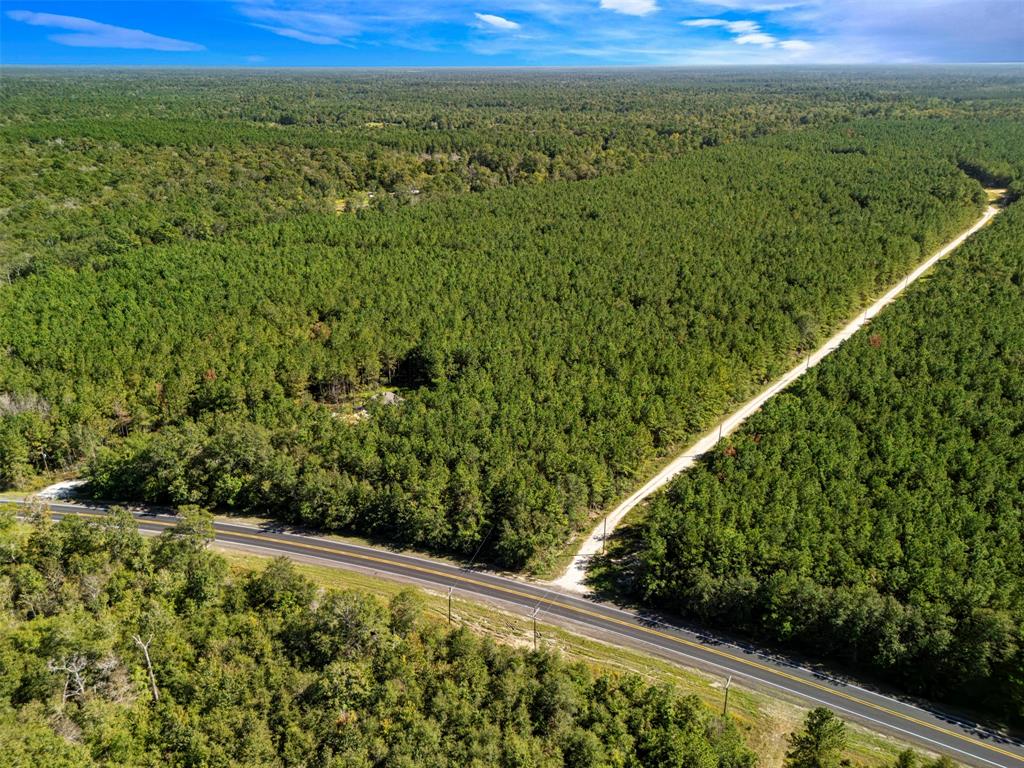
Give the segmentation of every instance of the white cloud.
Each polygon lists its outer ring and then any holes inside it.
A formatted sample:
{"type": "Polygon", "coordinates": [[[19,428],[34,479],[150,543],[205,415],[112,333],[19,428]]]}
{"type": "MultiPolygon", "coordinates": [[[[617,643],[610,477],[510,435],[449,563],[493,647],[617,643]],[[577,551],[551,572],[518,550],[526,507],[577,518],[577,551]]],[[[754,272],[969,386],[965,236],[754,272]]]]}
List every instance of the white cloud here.
{"type": "Polygon", "coordinates": [[[612,11],[627,15],[644,16],[659,10],[656,0],[600,0],[600,8],[612,11]]]}
{"type": "Polygon", "coordinates": [[[785,47],[780,41],[775,48],[789,55],[803,53],[805,59],[823,63],[883,63],[968,62],[1021,62],[1024,46],[1024,2],[1017,0],[847,0],[700,0],[704,4],[738,12],[765,11],[773,29],[784,29],[795,37],[806,38],[813,47],[812,55],[801,45],[785,47]]]}
{"type": "Polygon", "coordinates": [[[759,2],[752,0],[701,0],[705,4],[725,8],[730,10],[762,12],[775,12],[810,5],[821,0],[784,0],[777,2],[759,2]]]}
{"type": "Polygon", "coordinates": [[[335,13],[276,7],[255,1],[237,5],[237,10],[243,15],[252,20],[252,25],[280,36],[318,45],[337,45],[342,43],[342,38],[353,35],[358,31],[357,25],[348,18],[335,13]]]}
{"type": "Polygon", "coordinates": [[[301,41],[319,45],[337,45],[342,42],[339,38],[307,32],[297,29],[286,27],[277,27],[269,25],[259,24],[253,24],[252,26],[271,32],[280,36],[301,41]]]}
{"type": "Polygon", "coordinates": [[[807,0],[802,7],[783,14],[782,21],[800,29],[813,30],[821,41],[836,51],[852,51],[859,60],[896,62],[958,61],[1021,62],[1024,49],[1024,2],[1018,0],[884,0],[807,0]]]}
{"type": "Polygon", "coordinates": [[[778,39],[772,35],[763,33],[751,33],[738,36],[734,39],[736,43],[742,45],[750,44],[753,45],[759,45],[765,47],[773,47],[778,39]]]}
{"type": "Polygon", "coordinates": [[[786,50],[797,52],[804,52],[812,50],[815,47],[810,43],[806,41],[797,39],[793,39],[789,40],[782,40],[778,46],[786,50]]]}
{"type": "Polygon", "coordinates": [[[698,19],[692,19],[681,22],[684,26],[688,26],[701,28],[714,27],[723,27],[736,34],[756,32],[760,29],[758,22],[747,20],[729,21],[729,20],[713,18],[702,18],[698,19]]]}
{"type": "Polygon", "coordinates": [[[48,36],[51,41],[67,46],[78,47],[137,49],[182,52],[204,51],[205,47],[196,43],[155,35],[144,31],[111,25],[83,18],[22,10],[7,11],[8,18],[35,26],[51,27],[57,29],[70,30],[73,34],[57,34],[48,36]]]}
{"type": "MultiPolygon", "coordinates": [[[[739,20],[733,21],[716,18],[700,18],[687,20],[680,22],[685,26],[704,28],[711,28],[715,27],[722,28],[735,35],[734,42],[740,45],[754,45],[769,48],[774,47],[778,41],[775,36],[761,31],[759,23],[751,20],[739,20]]],[[[800,46],[794,46],[791,50],[797,50],[800,46]]]]}
{"type": "Polygon", "coordinates": [[[518,23],[497,15],[481,13],[474,13],[474,16],[483,24],[497,29],[506,30],[516,30],[522,26],[518,23]]]}
{"type": "Polygon", "coordinates": [[[755,32],[759,30],[760,26],[757,22],[746,20],[727,22],[726,26],[729,31],[735,33],[755,32]]]}

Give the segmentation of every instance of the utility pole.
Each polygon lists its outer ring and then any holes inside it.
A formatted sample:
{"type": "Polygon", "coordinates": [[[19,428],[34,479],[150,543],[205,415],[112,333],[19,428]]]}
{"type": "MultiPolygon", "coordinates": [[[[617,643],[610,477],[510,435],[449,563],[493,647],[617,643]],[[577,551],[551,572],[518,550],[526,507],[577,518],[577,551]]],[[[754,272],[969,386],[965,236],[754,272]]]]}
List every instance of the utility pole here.
{"type": "Polygon", "coordinates": [[[607,514],[603,521],[602,549],[602,554],[605,554],[606,549],[607,531],[607,514]]]}
{"type": "Polygon", "coordinates": [[[536,651],[538,647],[537,616],[539,611],[539,607],[537,607],[532,615],[533,625],[533,643],[534,651],[536,651]]]}
{"type": "Polygon", "coordinates": [[[448,624],[451,625],[452,623],[452,595],[454,587],[450,585],[448,592],[448,624]]]}
{"type": "Polygon", "coordinates": [[[731,676],[729,676],[726,683],[724,692],[725,694],[723,712],[723,717],[727,716],[729,699],[729,692],[731,684],[731,676]]]}

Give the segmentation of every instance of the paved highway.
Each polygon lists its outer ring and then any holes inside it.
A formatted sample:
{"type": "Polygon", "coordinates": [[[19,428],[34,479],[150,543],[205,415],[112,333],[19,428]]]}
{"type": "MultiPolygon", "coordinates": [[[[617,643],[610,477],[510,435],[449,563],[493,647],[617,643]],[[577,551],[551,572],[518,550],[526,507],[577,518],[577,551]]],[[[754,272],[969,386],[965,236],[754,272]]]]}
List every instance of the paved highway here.
{"type": "MultiPolygon", "coordinates": [[[[811,706],[824,705],[846,717],[970,765],[1024,768],[1024,741],[1002,735],[930,707],[895,698],[804,668],[783,658],[748,649],[590,599],[554,591],[545,586],[471,570],[428,559],[306,535],[218,520],[214,525],[218,544],[320,562],[336,567],[369,570],[385,576],[420,583],[446,592],[451,587],[459,597],[495,601],[526,615],[536,612],[542,620],[569,626],[576,631],[634,647],[643,647],[685,665],[703,668],[763,690],[780,693],[811,706]]],[[[69,514],[96,516],[104,514],[103,508],[47,500],[54,518],[69,514]]],[[[176,524],[174,515],[138,513],[139,527],[146,532],[160,532],[176,524]]]]}

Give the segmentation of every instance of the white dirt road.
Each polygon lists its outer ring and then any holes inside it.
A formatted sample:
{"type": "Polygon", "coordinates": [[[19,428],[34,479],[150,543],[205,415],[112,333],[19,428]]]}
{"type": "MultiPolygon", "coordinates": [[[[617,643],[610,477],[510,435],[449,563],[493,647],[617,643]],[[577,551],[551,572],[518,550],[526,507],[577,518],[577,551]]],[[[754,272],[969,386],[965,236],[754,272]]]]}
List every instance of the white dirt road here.
{"type": "Polygon", "coordinates": [[[959,247],[964,241],[990,221],[1001,209],[991,204],[979,219],[966,230],[927,259],[856,318],[824,342],[818,349],[728,416],[709,433],[690,446],[605,517],[584,541],[565,572],[552,584],[563,590],[581,593],[586,592],[585,579],[587,565],[594,555],[601,552],[603,543],[628,513],[643,500],[663,487],[677,475],[693,465],[699,457],[711,450],[721,439],[734,431],[769,399],[790,385],[851,337],[936,263],[959,247]]]}

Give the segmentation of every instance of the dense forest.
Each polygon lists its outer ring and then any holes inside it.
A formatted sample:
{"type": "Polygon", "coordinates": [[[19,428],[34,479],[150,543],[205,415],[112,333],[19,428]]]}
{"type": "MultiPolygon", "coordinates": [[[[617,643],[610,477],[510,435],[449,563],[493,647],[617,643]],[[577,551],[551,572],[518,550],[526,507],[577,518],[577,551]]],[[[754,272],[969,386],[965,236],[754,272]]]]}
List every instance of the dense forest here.
{"type": "MultiPolygon", "coordinates": [[[[116,510],[99,523],[70,517],[54,524],[38,513],[28,525],[16,523],[11,512],[0,512],[0,743],[9,768],[85,768],[89,766],[341,767],[578,768],[748,768],[757,763],[731,719],[713,715],[700,701],[632,675],[610,674],[561,659],[556,653],[509,648],[427,617],[421,593],[405,589],[386,603],[358,591],[321,591],[286,560],[269,561],[263,570],[228,578],[224,558],[206,547],[211,537],[208,514],[186,509],[177,528],[146,542],[128,512],[116,510]]],[[[795,768],[839,767],[845,745],[845,726],[827,710],[813,710],[801,731],[791,734],[788,765],[795,768]]],[[[948,760],[926,764],[907,751],[893,768],[949,768],[948,760]]]]}
{"type": "Polygon", "coordinates": [[[979,707],[1024,723],[1024,301],[1024,206],[1017,202],[848,343],[757,414],[744,427],[654,501],[614,561],[641,598],[654,605],[869,670],[913,691],[979,707]]]}
{"type": "Polygon", "coordinates": [[[600,675],[547,652],[516,650],[424,618],[419,593],[403,591],[386,604],[360,592],[320,592],[283,559],[243,579],[227,581],[224,559],[205,547],[211,536],[208,517],[187,513],[178,527],[150,544],[143,540],[129,514],[116,514],[99,525],[68,518],[55,525],[39,518],[27,533],[6,515],[0,537],[5,557],[0,568],[0,742],[10,768],[116,765],[149,766],[302,766],[310,767],[411,766],[688,766],[738,768],[755,764],[732,722],[714,717],[698,700],[644,684],[639,677],[600,675]]]}
{"type": "Polygon", "coordinates": [[[2,82],[2,247],[10,285],[0,285],[0,487],[23,487],[54,471],[84,470],[96,495],[262,515],[482,558],[505,567],[542,569],[590,517],[624,492],[649,462],[707,426],[976,214],[984,203],[981,187],[1022,178],[1018,149],[1024,142],[1018,71],[990,68],[942,73],[589,73],[431,73],[280,76],[120,72],[87,77],[56,71],[18,71],[2,82]],[[416,206],[384,177],[423,153],[450,158],[406,178],[429,198],[416,206]],[[336,197],[354,190],[381,204],[334,212],[336,197]],[[516,168],[536,150],[539,172],[533,185],[516,168]],[[503,189],[470,183],[487,166],[503,189]],[[424,174],[445,183],[453,194],[430,195],[424,174]]]}
{"type": "Polygon", "coordinates": [[[368,206],[382,208],[512,184],[590,178],[736,140],[862,118],[940,117],[965,119],[1021,118],[1019,69],[989,67],[943,71],[906,69],[847,72],[832,69],[785,72],[740,70],[517,72],[259,72],[89,72],[7,69],[0,83],[0,281],[53,263],[100,264],[141,246],[171,242],[207,243],[253,225],[309,212],[327,216],[368,206]]]}
{"type": "MultiPolygon", "coordinates": [[[[985,195],[953,162],[946,135],[925,122],[879,129],[871,123],[718,147],[607,178],[498,190],[353,218],[298,217],[248,230],[231,241],[150,246],[81,269],[59,264],[24,276],[0,292],[0,335],[8,349],[0,367],[0,391],[7,393],[0,445],[0,476],[11,484],[35,470],[85,459],[95,494],[173,504],[191,503],[374,535],[423,547],[480,555],[510,568],[534,564],[558,548],[587,517],[630,485],[642,463],[703,428],[947,237],[978,215],[985,195]]],[[[976,162],[998,162],[1024,140],[1022,123],[993,121],[969,133],[992,148],[976,162]]]]}
{"type": "MultiPolygon", "coordinates": [[[[787,367],[983,210],[986,186],[1024,193],[1024,80],[1018,67],[932,70],[426,72],[275,73],[2,71],[0,96],[0,489],[37,487],[57,477],[84,476],[93,496],[178,506],[182,520],[175,532],[144,542],[123,511],[103,523],[0,520],[0,751],[16,765],[461,766],[754,766],[734,724],[671,690],[494,643],[425,618],[411,590],[386,604],[359,592],[322,592],[282,560],[237,579],[211,550],[208,510],[259,516],[487,561],[497,567],[542,571],[653,465],[787,367]]],[[[654,500],[603,569],[645,603],[875,674],[906,688],[1024,722],[1024,386],[1023,203],[1017,203],[922,284],[654,500]]],[[[843,724],[818,709],[789,741],[792,768],[842,765],[843,724]]]]}

